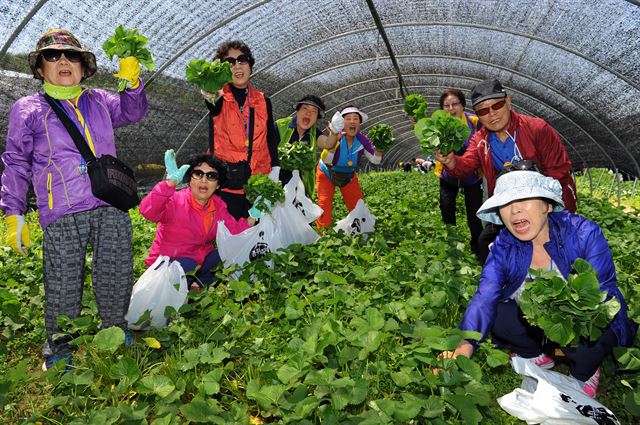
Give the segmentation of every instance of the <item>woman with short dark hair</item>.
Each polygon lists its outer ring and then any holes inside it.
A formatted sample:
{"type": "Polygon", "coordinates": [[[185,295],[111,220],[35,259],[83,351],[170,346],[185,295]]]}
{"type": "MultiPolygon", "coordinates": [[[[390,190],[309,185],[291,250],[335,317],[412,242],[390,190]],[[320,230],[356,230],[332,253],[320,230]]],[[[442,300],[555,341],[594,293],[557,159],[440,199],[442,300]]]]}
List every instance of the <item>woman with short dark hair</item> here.
{"type": "Polygon", "coordinates": [[[249,81],[252,73],[255,60],[248,46],[243,41],[233,40],[222,43],[216,50],[216,58],[231,65],[232,80],[216,93],[203,93],[210,112],[210,153],[228,164],[227,185],[220,192],[220,197],[227,203],[230,214],[237,218],[248,217],[248,211],[251,206],[246,199],[243,188],[250,176],[259,173],[268,175],[277,182],[279,173],[278,147],[279,139],[274,122],[271,103],[266,95],[251,85],[249,81]]]}
{"type": "Polygon", "coordinates": [[[214,279],[213,269],[219,264],[220,258],[214,246],[219,221],[224,223],[234,235],[255,224],[254,218],[237,220],[229,214],[226,204],[218,194],[226,179],[226,167],[222,161],[208,154],[197,155],[190,159],[187,166],[177,167],[173,150],[165,152],[165,164],[167,172],[167,179],[157,184],[141,202],[140,212],[146,219],[158,223],[156,235],[145,262],[149,267],[161,254],[179,262],[187,275],[187,280],[191,289],[198,289],[212,283],[214,279]],[[188,184],[187,188],[176,191],[176,185],[181,181],[188,184]],[[188,273],[197,270],[195,275],[188,273]]]}

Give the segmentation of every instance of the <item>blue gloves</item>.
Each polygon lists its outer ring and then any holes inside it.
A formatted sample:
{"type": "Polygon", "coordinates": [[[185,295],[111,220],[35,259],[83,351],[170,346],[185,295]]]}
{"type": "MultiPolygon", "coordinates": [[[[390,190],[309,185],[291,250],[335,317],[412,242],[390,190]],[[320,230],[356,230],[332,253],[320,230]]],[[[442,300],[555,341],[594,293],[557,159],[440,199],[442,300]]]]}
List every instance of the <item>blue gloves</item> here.
{"type": "Polygon", "coordinates": [[[267,199],[263,199],[262,196],[258,196],[249,210],[249,214],[251,218],[257,219],[261,218],[262,212],[268,213],[270,211],[271,205],[267,199]]]}
{"type": "Polygon", "coordinates": [[[179,169],[176,162],[175,153],[173,149],[168,149],[165,153],[164,159],[166,168],[167,178],[168,179],[176,180],[178,182],[182,182],[185,174],[189,168],[189,164],[182,165],[179,169]]]}

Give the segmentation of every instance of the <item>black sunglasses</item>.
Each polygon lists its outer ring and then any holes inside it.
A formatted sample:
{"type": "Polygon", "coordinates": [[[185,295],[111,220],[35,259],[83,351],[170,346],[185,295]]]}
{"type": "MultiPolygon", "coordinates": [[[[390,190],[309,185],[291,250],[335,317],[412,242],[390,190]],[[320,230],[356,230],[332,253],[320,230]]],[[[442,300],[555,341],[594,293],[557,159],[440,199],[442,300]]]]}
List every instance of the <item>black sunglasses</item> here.
{"type": "Polygon", "coordinates": [[[204,171],[197,169],[195,169],[191,174],[191,178],[194,178],[198,180],[202,180],[203,177],[206,176],[207,181],[211,182],[218,181],[219,177],[219,176],[218,172],[214,171],[208,172],[205,173],[204,171]]]}
{"type": "Polygon", "coordinates": [[[82,61],[82,53],[77,51],[69,50],[58,50],[49,49],[42,51],[42,56],[46,61],[51,62],[56,62],[60,60],[63,54],[67,60],[74,63],[78,63],[82,61]]]}
{"type": "Polygon", "coordinates": [[[249,57],[246,55],[240,55],[236,58],[232,57],[228,57],[223,60],[223,62],[229,62],[231,66],[235,65],[236,63],[241,64],[248,64],[249,62],[249,57]]]}
{"type": "Polygon", "coordinates": [[[489,107],[487,107],[477,110],[475,110],[476,115],[479,116],[483,116],[487,115],[490,111],[490,109],[493,110],[498,110],[504,107],[507,101],[503,100],[494,104],[489,107]]]}
{"type": "Polygon", "coordinates": [[[497,176],[498,178],[507,173],[514,171],[533,171],[540,172],[536,164],[531,160],[522,160],[515,163],[510,163],[505,165],[500,171],[497,176]]]}

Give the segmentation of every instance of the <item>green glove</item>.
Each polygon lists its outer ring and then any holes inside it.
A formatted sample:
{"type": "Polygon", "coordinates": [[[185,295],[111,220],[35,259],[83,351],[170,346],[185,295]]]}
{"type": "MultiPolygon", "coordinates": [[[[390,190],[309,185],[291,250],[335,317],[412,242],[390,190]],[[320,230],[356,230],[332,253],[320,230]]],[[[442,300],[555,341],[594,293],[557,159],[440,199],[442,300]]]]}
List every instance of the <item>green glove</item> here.
{"type": "Polygon", "coordinates": [[[11,215],[6,217],[5,218],[5,223],[7,230],[7,236],[6,241],[8,246],[9,246],[16,252],[22,255],[26,255],[24,248],[30,247],[30,234],[28,226],[23,215],[11,215]]]}
{"type": "Polygon", "coordinates": [[[120,70],[113,76],[124,80],[124,88],[122,82],[120,85],[119,91],[125,90],[126,86],[126,81],[130,83],[130,89],[136,89],[139,85],[140,66],[138,61],[135,57],[131,56],[129,57],[121,58],[119,61],[120,70]]]}
{"type": "Polygon", "coordinates": [[[176,161],[174,149],[170,149],[165,152],[164,160],[166,169],[167,179],[175,180],[178,182],[182,182],[185,174],[189,168],[189,164],[185,164],[178,168],[176,161]]]}

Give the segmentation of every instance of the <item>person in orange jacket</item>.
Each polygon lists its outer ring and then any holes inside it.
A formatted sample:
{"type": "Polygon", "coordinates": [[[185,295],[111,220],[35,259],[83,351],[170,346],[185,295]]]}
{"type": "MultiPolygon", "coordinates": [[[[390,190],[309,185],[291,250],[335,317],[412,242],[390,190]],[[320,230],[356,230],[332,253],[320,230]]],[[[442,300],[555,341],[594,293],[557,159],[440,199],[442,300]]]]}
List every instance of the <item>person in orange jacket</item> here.
{"type": "Polygon", "coordinates": [[[214,59],[231,63],[232,82],[224,85],[222,89],[216,93],[203,92],[210,114],[211,121],[209,150],[211,154],[227,163],[227,182],[220,192],[220,197],[225,201],[232,216],[236,218],[247,217],[251,205],[246,199],[243,188],[252,174],[267,174],[273,181],[277,181],[280,170],[278,154],[279,137],[274,122],[271,103],[268,97],[249,83],[255,61],[250,49],[244,42],[236,40],[224,42],[218,46],[214,59]]]}

